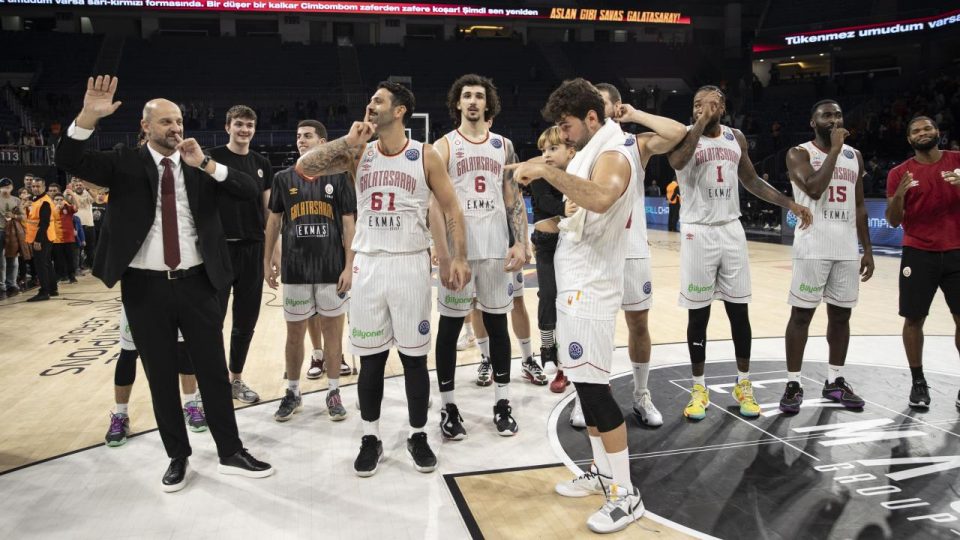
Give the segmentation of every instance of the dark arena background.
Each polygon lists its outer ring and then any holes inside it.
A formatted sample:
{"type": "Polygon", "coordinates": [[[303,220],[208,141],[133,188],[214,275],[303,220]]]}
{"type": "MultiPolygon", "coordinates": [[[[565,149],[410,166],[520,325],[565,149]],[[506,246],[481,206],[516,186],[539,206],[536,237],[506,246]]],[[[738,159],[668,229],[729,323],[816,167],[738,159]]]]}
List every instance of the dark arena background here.
{"type": "MultiPolygon", "coordinates": [[[[685,309],[678,307],[681,233],[669,230],[668,186],[677,176],[665,155],[652,156],[645,169],[643,190],[651,265],[649,328],[652,348],[649,390],[664,419],[661,427],[644,426],[634,412],[628,324],[618,313],[610,386],[626,421],[631,480],[642,495],[646,512],[613,538],[915,539],[960,537],[960,325],[958,286],[937,294],[925,322],[924,363],[931,398],[929,410],[908,407],[912,381],[903,342],[898,287],[910,272],[901,266],[905,231],[888,223],[888,174],[915,153],[908,141],[908,121],[922,114],[937,124],[940,150],[960,152],[960,4],[944,0],[588,0],[407,2],[334,0],[0,0],[0,191],[10,178],[14,199],[32,176],[69,189],[75,177],[56,166],[58,145],[81,110],[89,76],[117,76],[117,111],[99,121],[86,146],[94,150],[136,148],[145,102],[162,97],[179,106],[184,132],[206,150],[232,141],[224,120],[231,106],[246,105],[257,113],[249,149],[265,157],[273,174],[297,164],[297,123],[309,119],[322,121],[332,142],[363,118],[380,81],[398,82],[416,94],[416,109],[405,127],[408,138],[434,144],[461,124],[448,111],[447,94],[454,80],[471,72],[493,79],[502,107],[489,130],[511,140],[521,162],[542,155],[537,140],[550,125],[542,113],[550,93],[571,78],[612,84],[632,108],[691,125],[694,94],[704,85],[716,85],[726,97],[720,123],[742,131],[756,173],[788,198],[796,195],[787,170],[787,152],[812,138],[811,105],[832,98],[842,109],[847,144],[863,155],[862,186],[876,269],[852,311],[845,376],[865,401],[863,409],[846,409],[820,395],[829,359],[826,306],[814,314],[801,375],[806,395],[799,414],[785,415],[777,408],[787,380],[785,338],[797,215],[741,189],[738,197],[752,277],[752,383],[761,415],[744,418],[732,393],[738,376],[732,333],[719,304],[709,324],[706,375],[712,405],[700,423],[683,417],[692,384],[685,309]]],[[[509,317],[512,348],[510,403],[520,430],[513,438],[500,437],[490,420],[494,389],[475,385],[482,354],[472,340],[457,353],[457,397],[469,438],[454,442],[440,437],[441,407],[433,339],[427,360],[432,401],[425,430],[440,465],[429,475],[410,466],[404,368],[398,355],[389,353],[380,425],[384,454],[376,477],[358,478],[353,466],[363,431],[358,394],[360,359],[350,353],[351,324],[341,337],[346,365],[339,383],[346,420],[330,422],[329,371],[340,367],[327,357],[324,375],[302,378],[303,411],[289,422],[275,422],[274,413],[286,396],[284,290],[264,287],[243,379],[260,394],[257,403],[233,402],[243,445],[277,470],[270,478],[254,480],[217,474],[217,449],[208,433],[191,433],[190,483],[181,493],[163,494],[158,481],[166,463],[144,366],[137,361],[126,445],[105,444],[116,410],[114,385],[121,335],[121,286],[108,288],[91,271],[102,229],[130,227],[111,216],[110,189],[89,185],[93,220],[65,263],[53,252],[60,293],[47,302],[27,302],[40,292],[36,267],[15,240],[30,216],[13,213],[0,195],[6,270],[0,300],[0,538],[564,538],[591,538],[585,519],[604,504],[603,494],[565,499],[553,487],[589,470],[593,454],[586,430],[571,426],[574,385],[555,391],[525,380],[515,316],[509,317]]],[[[524,303],[534,360],[542,359],[537,304],[541,284],[535,256],[510,285],[516,315],[524,303]]],[[[434,302],[429,320],[415,321],[422,334],[437,333],[439,315],[434,302]]],[[[228,308],[222,334],[229,354],[234,316],[228,308]]],[[[531,193],[523,187],[530,233],[535,229],[531,193]]],[[[648,128],[625,123],[626,131],[642,134],[648,128]]]]}

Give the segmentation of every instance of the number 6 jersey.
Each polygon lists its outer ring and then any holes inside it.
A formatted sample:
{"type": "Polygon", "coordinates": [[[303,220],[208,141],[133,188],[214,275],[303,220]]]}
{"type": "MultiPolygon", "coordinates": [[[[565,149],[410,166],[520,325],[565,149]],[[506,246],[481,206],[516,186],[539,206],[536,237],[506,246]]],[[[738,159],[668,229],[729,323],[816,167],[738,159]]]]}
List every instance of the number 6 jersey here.
{"type": "Polygon", "coordinates": [[[503,259],[507,253],[509,238],[508,227],[503,198],[503,168],[507,157],[508,141],[500,135],[489,133],[483,141],[475,143],[464,137],[457,129],[445,135],[449,148],[448,171],[465,216],[468,260],[503,259]]]}
{"type": "Polygon", "coordinates": [[[413,253],[426,250],[429,246],[429,234],[426,222],[430,191],[426,178],[423,150],[423,143],[408,139],[408,143],[397,154],[389,155],[383,153],[377,141],[369,142],[363,152],[356,172],[357,216],[356,230],[352,248],[355,252],[368,254],[389,253],[413,253]]]}
{"type": "MultiPolygon", "coordinates": [[[[794,199],[800,205],[809,208],[813,216],[813,223],[805,230],[799,229],[799,220],[795,232],[793,247],[795,259],[844,260],[859,260],[858,238],[856,228],[856,186],[860,173],[859,163],[854,148],[844,145],[837,160],[829,185],[819,199],[815,200],[796,186],[793,186],[794,199]]],[[[828,155],[810,140],[798,146],[807,151],[811,165],[815,170],[819,170],[828,155]]]]}
{"type": "Polygon", "coordinates": [[[680,193],[683,199],[680,209],[680,222],[685,224],[719,225],[738,219],[740,215],[738,169],[742,151],[732,129],[721,125],[720,135],[714,138],[702,135],[699,140],[694,154],[685,167],[677,172],[680,193]]]}

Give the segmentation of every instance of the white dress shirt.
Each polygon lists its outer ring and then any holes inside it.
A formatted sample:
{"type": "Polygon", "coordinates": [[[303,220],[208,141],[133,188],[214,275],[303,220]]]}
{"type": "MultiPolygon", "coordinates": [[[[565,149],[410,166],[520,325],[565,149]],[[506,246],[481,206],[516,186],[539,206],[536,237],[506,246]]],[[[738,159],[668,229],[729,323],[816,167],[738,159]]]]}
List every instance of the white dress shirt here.
{"type": "MultiPolygon", "coordinates": [[[[155,217],[151,227],[139,250],[129,265],[133,268],[164,271],[171,270],[164,262],[161,202],[160,192],[164,167],[160,164],[163,158],[168,157],[172,162],[175,189],[178,233],[181,259],[180,263],[174,270],[186,269],[203,263],[198,244],[198,235],[189,203],[183,175],[183,167],[179,150],[168,156],[164,156],[149,146],[147,147],[156,166],[161,180],[157,186],[155,217]]],[[[94,131],[77,126],[73,122],[67,131],[67,136],[76,140],[87,140],[94,131]]],[[[217,163],[213,177],[218,182],[224,181],[229,173],[225,165],[217,163]]]]}

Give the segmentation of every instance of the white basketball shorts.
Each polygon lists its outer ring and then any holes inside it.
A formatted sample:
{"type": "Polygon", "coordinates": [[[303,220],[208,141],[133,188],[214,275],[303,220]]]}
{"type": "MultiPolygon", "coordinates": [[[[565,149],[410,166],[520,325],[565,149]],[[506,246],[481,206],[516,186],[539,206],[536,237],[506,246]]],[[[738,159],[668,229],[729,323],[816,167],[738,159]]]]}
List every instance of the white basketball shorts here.
{"type": "Polygon", "coordinates": [[[484,312],[495,314],[504,314],[511,311],[513,304],[512,300],[513,290],[511,282],[513,275],[504,271],[505,260],[501,259],[479,260],[469,261],[472,276],[470,281],[461,291],[454,291],[439,285],[438,290],[438,310],[441,315],[451,317],[465,317],[473,308],[474,298],[476,301],[476,308],[484,312]]]}
{"type": "Polygon", "coordinates": [[[624,270],[624,293],[620,308],[624,311],[640,311],[649,310],[652,306],[652,277],[651,262],[649,258],[642,259],[626,259],[624,270]]]}
{"type": "Polygon", "coordinates": [[[792,282],[788,299],[788,304],[795,307],[812,309],[817,307],[822,301],[843,308],[852,308],[857,304],[860,284],[859,261],[855,260],[836,261],[812,259],[794,259],[792,282]]]}
{"type": "Polygon", "coordinates": [[[715,298],[734,303],[749,303],[751,299],[751,281],[745,233],[739,219],[720,225],[681,224],[681,244],[680,248],[681,268],[681,279],[678,306],[689,309],[697,309],[709,306],[715,298]]]}
{"type": "Polygon", "coordinates": [[[289,284],[283,283],[283,302],[284,320],[291,322],[303,321],[317,314],[324,317],[337,317],[347,312],[349,304],[349,293],[337,293],[337,284],[289,284]]]}

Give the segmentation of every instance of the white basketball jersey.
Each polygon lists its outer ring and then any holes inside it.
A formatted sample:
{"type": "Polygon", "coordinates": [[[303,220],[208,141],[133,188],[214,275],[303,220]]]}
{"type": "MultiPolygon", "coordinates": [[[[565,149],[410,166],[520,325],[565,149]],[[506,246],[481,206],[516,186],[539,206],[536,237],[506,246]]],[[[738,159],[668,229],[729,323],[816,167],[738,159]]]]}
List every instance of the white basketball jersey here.
{"type": "Polygon", "coordinates": [[[448,172],[465,216],[468,260],[482,260],[492,258],[504,258],[509,246],[509,233],[503,198],[503,170],[506,160],[507,142],[504,137],[489,132],[486,139],[478,143],[472,142],[455,130],[445,135],[449,147],[448,172]]]}
{"type": "Polygon", "coordinates": [[[356,231],[352,247],[354,251],[364,253],[410,253],[426,250],[429,246],[429,235],[426,223],[430,191],[426,179],[422,142],[408,140],[408,144],[396,155],[385,155],[376,141],[367,144],[356,173],[357,215],[356,231]]]}
{"type": "MultiPolygon", "coordinates": [[[[828,187],[816,201],[796,186],[793,186],[794,199],[800,205],[809,208],[813,216],[813,223],[806,229],[800,229],[798,221],[795,231],[793,244],[794,258],[798,259],[857,260],[859,256],[858,240],[856,226],[856,187],[860,174],[859,162],[852,147],[844,145],[839,155],[828,187]]],[[[815,170],[819,170],[828,155],[811,141],[798,146],[808,152],[811,165],[815,170]]]]}
{"type": "Polygon", "coordinates": [[[644,187],[645,171],[642,166],[642,162],[636,138],[633,134],[626,134],[627,139],[624,146],[630,151],[624,153],[631,162],[633,173],[631,180],[632,188],[636,194],[632,207],[631,215],[627,223],[627,240],[626,259],[644,259],[650,257],[647,239],[646,213],[644,187]]]}
{"type": "MultiPolygon", "coordinates": [[[[623,292],[623,274],[625,265],[627,225],[638,192],[633,185],[627,185],[622,195],[606,213],[600,214],[587,211],[581,238],[578,242],[570,238],[571,233],[561,233],[555,256],[557,288],[557,308],[576,317],[590,319],[609,320],[615,318],[621,304],[623,292]]],[[[635,168],[631,153],[624,144],[615,149],[631,160],[631,168],[635,168]]],[[[636,180],[636,173],[632,169],[630,179],[631,184],[636,180]]]]}
{"type": "Polygon", "coordinates": [[[732,129],[726,126],[721,126],[720,135],[715,138],[701,136],[693,156],[683,169],[677,172],[678,181],[682,200],[679,219],[683,223],[713,225],[725,223],[740,218],[738,169],[742,151],[732,129]]]}

